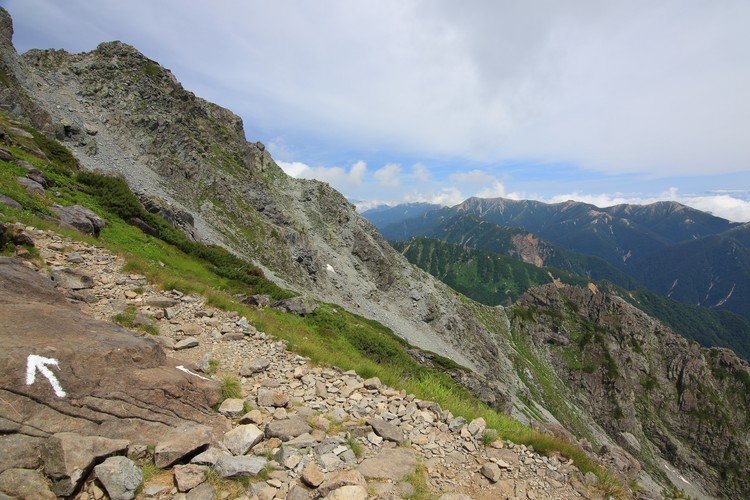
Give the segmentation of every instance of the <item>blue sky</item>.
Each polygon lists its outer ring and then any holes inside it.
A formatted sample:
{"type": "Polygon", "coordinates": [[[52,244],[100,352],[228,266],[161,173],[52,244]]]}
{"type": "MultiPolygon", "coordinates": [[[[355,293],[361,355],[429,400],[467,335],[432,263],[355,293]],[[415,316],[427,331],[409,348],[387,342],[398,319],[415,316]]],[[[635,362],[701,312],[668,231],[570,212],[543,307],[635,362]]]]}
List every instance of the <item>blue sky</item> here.
{"type": "Polygon", "coordinates": [[[365,207],[379,202],[428,201],[451,204],[473,195],[539,199],[549,201],[577,199],[601,205],[674,199],[740,222],[750,218],[750,2],[726,0],[522,2],[488,1],[353,1],[292,2],[165,0],[161,1],[7,0],[0,2],[14,16],[16,49],[61,48],[74,52],[94,49],[100,41],[123,40],[171,70],[186,88],[243,116],[248,139],[264,141],[280,165],[291,175],[323,179],[365,207]]]}

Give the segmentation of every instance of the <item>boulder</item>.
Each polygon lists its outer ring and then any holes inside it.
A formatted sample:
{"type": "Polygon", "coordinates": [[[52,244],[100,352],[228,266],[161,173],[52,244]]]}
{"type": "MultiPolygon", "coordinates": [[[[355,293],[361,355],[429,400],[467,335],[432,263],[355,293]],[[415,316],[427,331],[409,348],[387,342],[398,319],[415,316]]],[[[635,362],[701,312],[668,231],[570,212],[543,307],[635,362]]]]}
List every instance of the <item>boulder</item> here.
{"type": "Polygon", "coordinates": [[[270,306],[280,311],[305,316],[312,313],[318,309],[319,305],[315,300],[310,297],[305,297],[300,296],[276,301],[270,306]]]}
{"type": "Polygon", "coordinates": [[[482,417],[478,417],[480,418],[475,419],[470,422],[468,426],[468,430],[472,436],[481,436],[486,428],[486,422],[482,417]]]}
{"type": "Polygon", "coordinates": [[[309,463],[302,471],[301,479],[305,485],[313,488],[317,488],[324,480],[325,476],[318,466],[313,463],[309,463]]]}
{"type": "Polygon", "coordinates": [[[173,468],[174,476],[177,487],[180,492],[185,492],[193,489],[205,481],[209,471],[209,467],[204,465],[189,464],[185,465],[177,465],[173,468]]]}
{"type": "Polygon", "coordinates": [[[221,404],[218,409],[218,412],[222,414],[230,417],[234,417],[242,415],[244,411],[245,400],[240,398],[226,398],[221,404]]]}
{"type": "Polygon", "coordinates": [[[276,437],[284,441],[288,441],[296,437],[312,431],[312,428],[303,420],[299,418],[291,418],[283,420],[278,420],[270,423],[266,426],[265,433],[268,438],[276,437]]]}
{"type": "Polygon", "coordinates": [[[373,429],[376,434],[384,439],[398,443],[404,440],[403,432],[394,425],[380,418],[370,418],[367,422],[373,429]]]}
{"type": "Polygon", "coordinates": [[[363,384],[366,389],[371,390],[379,389],[383,385],[378,377],[372,377],[374,378],[366,379],[363,384]]]}
{"type": "Polygon", "coordinates": [[[267,295],[255,294],[257,295],[252,295],[246,298],[242,302],[245,304],[251,305],[262,308],[262,307],[266,307],[270,306],[271,302],[270,297],[267,295]]]}
{"type": "Polygon", "coordinates": [[[49,488],[46,480],[42,473],[36,470],[14,468],[6,470],[0,474],[0,498],[10,498],[44,500],[55,500],[57,497],[49,488]]]}
{"type": "Polygon", "coordinates": [[[75,269],[66,268],[62,268],[51,271],[51,279],[58,287],[69,290],[75,290],[90,289],[94,287],[94,281],[92,277],[75,269]]]}
{"type": "Polygon", "coordinates": [[[365,459],[361,464],[358,469],[361,474],[366,478],[373,478],[388,479],[397,481],[416,470],[417,463],[417,459],[413,451],[402,447],[382,449],[376,456],[365,459]]]}
{"type": "Polygon", "coordinates": [[[501,472],[500,467],[496,464],[492,462],[485,462],[482,466],[480,471],[482,475],[495,484],[501,477],[501,472]]]}
{"type": "Polygon", "coordinates": [[[4,195],[0,194],[0,204],[2,204],[13,209],[17,210],[21,210],[23,209],[22,205],[12,198],[9,197],[4,195]]]}
{"type": "Polygon", "coordinates": [[[195,488],[189,491],[185,497],[185,500],[215,500],[217,497],[216,492],[213,486],[206,482],[204,482],[195,488]]]}
{"type": "Polygon", "coordinates": [[[332,500],[366,500],[368,497],[368,493],[366,488],[360,485],[346,485],[331,492],[324,498],[332,500]]]}
{"type": "Polygon", "coordinates": [[[28,178],[36,182],[45,188],[48,188],[50,184],[48,180],[44,176],[41,171],[35,168],[30,168],[27,173],[27,178],[28,178]]]}
{"type": "Polygon", "coordinates": [[[227,455],[219,457],[214,467],[220,478],[229,478],[241,476],[246,476],[250,477],[255,476],[266,467],[268,462],[265,458],[254,456],[230,456],[227,455]]]}
{"type": "Polygon", "coordinates": [[[20,185],[24,187],[29,194],[34,195],[40,196],[44,196],[46,191],[43,185],[39,183],[34,180],[24,177],[17,177],[16,180],[20,185]]]}
{"type": "Polygon", "coordinates": [[[172,298],[160,296],[156,296],[154,297],[150,297],[145,300],[146,304],[152,307],[162,308],[164,309],[178,305],[180,303],[179,300],[172,298]]]}
{"type": "Polygon", "coordinates": [[[345,486],[354,485],[366,488],[367,484],[364,477],[359,471],[353,470],[347,470],[339,472],[325,480],[319,487],[317,491],[319,495],[324,496],[333,491],[345,486]]]}
{"type": "Polygon", "coordinates": [[[54,206],[50,208],[59,218],[61,226],[76,229],[87,234],[98,236],[100,232],[106,225],[103,220],[90,210],[77,204],[70,206],[54,206]]]}
{"type": "Polygon", "coordinates": [[[246,425],[241,425],[228,432],[224,435],[223,443],[230,452],[235,455],[243,455],[262,440],[264,435],[262,431],[256,426],[251,423],[246,425]]]}
{"type": "Polygon", "coordinates": [[[63,496],[71,495],[85,478],[94,466],[96,462],[115,454],[126,454],[129,442],[126,440],[114,440],[96,436],[84,436],[70,432],[62,432],[54,435],[47,441],[43,450],[43,458],[46,473],[53,482],[53,491],[57,494],[63,496]]]}
{"type": "Polygon", "coordinates": [[[254,374],[263,371],[270,366],[270,361],[266,358],[255,358],[245,362],[242,366],[240,371],[240,375],[246,377],[252,376],[254,374]]]}
{"type": "Polygon", "coordinates": [[[198,346],[200,341],[194,337],[186,337],[186,338],[175,343],[174,348],[176,350],[182,350],[198,346]]]}
{"type": "Polygon", "coordinates": [[[130,217],[127,222],[131,225],[138,228],[144,233],[159,238],[160,234],[159,230],[149,225],[141,219],[137,217],[130,217]]]}
{"type": "Polygon", "coordinates": [[[186,424],[169,431],[160,442],[156,445],[154,455],[154,462],[156,466],[162,468],[167,467],[181,460],[188,460],[197,454],[206,449],[211,441],[212,435],[211,428],[203,425],[195,424],[186,424]]]}
{"type": "Polygon", "coordinates": [[[123,456],[109,457],[101,464],[97,465],[94,469],[97,478],[103,485],[112,500],[129,500],[134,498],[136,491],[142,480],[142,474],[140,470],[133,461],[123,456]]]}
{"type": "Polygon", "coordinates": [[[229,454],[223,451],[218,448],[214,447],[209,447],[207,450],[197,455],[191,459],[190,463],[195,464],[202,465],[206,465],[213,466],[218,460],[222,456],[229,454]]]}

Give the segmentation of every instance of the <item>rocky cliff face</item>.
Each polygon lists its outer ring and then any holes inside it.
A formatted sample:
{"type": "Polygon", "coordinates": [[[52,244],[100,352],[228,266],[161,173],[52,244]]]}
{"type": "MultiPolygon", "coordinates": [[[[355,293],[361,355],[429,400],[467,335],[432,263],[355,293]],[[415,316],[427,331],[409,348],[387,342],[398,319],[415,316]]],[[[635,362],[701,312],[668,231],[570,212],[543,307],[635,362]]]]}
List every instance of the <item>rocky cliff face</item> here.
{"type": "Polygon", "coordinates": [[[278,283],[325,301],[337,303],[359,314],[378,319],[413,344],[443,354],[495,380],[500,400],[507,400],[514,384],[508,361],[500,355],[497,341],[446,286],[413,267],[384,241],[370,223],[360,217],[343,196],[324,183],[290,178],[277,166],[262,144],[247,142],[241,119],[230,111],[205,101],[184,89],[169,71],[121,42],[104,43],[91,53],[75,54],[52,50],[34,50],[17,57],[10,43],[12,28],[6,13],[2,58],[19,77],[11,82],[15,92],[31,95],[35,106],[49,114],[56,137],[72,149],[84,167],[120,175],[150,203],[168,205],[193,217],[192,234],[198,239],[224,246],[262,266],[278,283]]]}
{"type": "Polygon", "coordinates": [[[573,392],[575,402],[651,472],[658,471],[662,458],[686,472],[685,488],[692,477],[700,477],[714,495],[741,496],[748,491],[750,440],[750,368],[728,349],[704,349],[680,336],[618,297],[582,288],[546,286],[531,289],[514,307],[513,329],[530,340],[535,351],[552,366],[555,372],[573,392]]]}

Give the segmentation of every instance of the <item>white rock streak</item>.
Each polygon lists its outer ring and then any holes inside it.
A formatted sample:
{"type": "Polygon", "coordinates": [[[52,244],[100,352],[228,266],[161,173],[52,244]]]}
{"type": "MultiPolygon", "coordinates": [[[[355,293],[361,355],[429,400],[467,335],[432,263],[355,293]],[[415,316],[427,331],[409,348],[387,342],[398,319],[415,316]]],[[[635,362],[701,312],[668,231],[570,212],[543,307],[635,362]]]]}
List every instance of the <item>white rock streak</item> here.
{"type": "Polygon", "coordinates": [[[177,369],[186,373],[197,377],[204,380],[211,380],[198,374],[193,372],[182,365],[179,365],[175,367],[177,368],[177,369]]]}
{"type": "Polygon", "coordinates": [[[58,359],[48,358],[32,354],[28,356],[27,360],[26,377],[26,385],[31,385],[35,382],[37,370],[47,378],[52,387],[55,394],[58,398],[64,398],[66,394],[53,372],[46,365],[53,365],[59,368],[58,359]]]}

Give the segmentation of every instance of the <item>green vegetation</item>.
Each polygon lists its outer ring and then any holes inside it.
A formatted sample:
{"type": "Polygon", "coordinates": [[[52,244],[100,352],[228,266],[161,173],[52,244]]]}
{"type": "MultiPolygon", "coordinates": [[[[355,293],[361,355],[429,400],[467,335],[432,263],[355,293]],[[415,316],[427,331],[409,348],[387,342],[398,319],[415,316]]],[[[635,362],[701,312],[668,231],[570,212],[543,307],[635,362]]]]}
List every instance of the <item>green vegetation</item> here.
{"type": "Polygon", "coordinates": [[[113,321],[127,328],[140,330],[152,335],[158,335],[159,333],[158,328],[154,325],[136,321],[137,311],[135,305],[128,305],[124,311],[112,317],[113,321]]]}
{"type": "MultiPolygon", "coordinates": [[[[258,309],[241,304],[236,298],[237,293],[269,293],[278,298],[293,295],[275,286],[251,265],[220,249],[192,242],[181,233],[143,209],[122,180],[91,173],[73,173],[60,166],[51,165],[18,148],[10,148],[15,156],[33,162],[56,186],[44,198],[27,196],[13,178],[24,173],[8,162],[0,172],[0,192],[12,197],[25,207],[19,212],[0,204],[0,220],[15,220],[45,229],[52,229],[71,238],[102,246],[125,258],[127,271],[142,274],[161,286],[204,295],[210,304],[244,315],[257,327],[279,339],[286,340],[290,349],[319,363],[339,366],[344,370],[354,369],[363,377],[378,376],[383,383],[439,404],[456,415],[471,419],[482,417],[500,438],[532,446],[541,453],[557,452],[573,459],[581,470],[595,472],[604,482],[608,476],[576,446],[527,427],[511,417],[489,408],[451,378],[447,371],[463,369],[451,360],[435,355],[431,366],[420,365],[407,351],[407,344],[382,324],[348,312],[330,304],[324,304],[314,313],[305,317],[282,313],[272,309],[258,309]],[[49,214],[48,206],[53,203],[67,204],[78,203],[91,209],[108,222],[98,239],[57,227],[39,216],[49,214]],[[125,221],[134,215],[161,232],[158,238],[147,235],[125,221]]],[[[223,397],[241,397],[238,379],[224,378],[222,382],[223,397]]],[[[494,331],[500,332],[503,327],[497,326],[494,331]]]]}
{"type": "Polygon", "coordinates": [[[240,382],[236,377],[232,376],[227,376],[221,379],[222,395],[224,399],[235,398],[242,398],[242,392],[240,382]]]}
{"type": "Polygon", "coordinates": [[[414,490],[413,494],[404,497],[409,500],[428,500],[432,498],[429,487],[427,483],[427,467],[421,462],[417,464],[416,470],[404,478],[404,482],[408,483],[412,486],[414,490]]]}
{"type": "Polygon", "coordinates": [[[162,75],[162,70],[159,65],[152,61],[147,61],[142,67],[142,72],[150,78],[155,79],[162,75]]]}
{"type": "Polygon", "coordinates": [[[347,444],[358,459],[361,457],[363,453],[361,446],[357,440],[351,435],[347,434],[346,440],[347,444]]]}
{"type": "Polygon", "coordinates": [[[486,447],[490,445],[497,440],[498,436],[497,430],[493,429],[488,429],[483,433],[482,438],[483,443],[486,447]]]}

